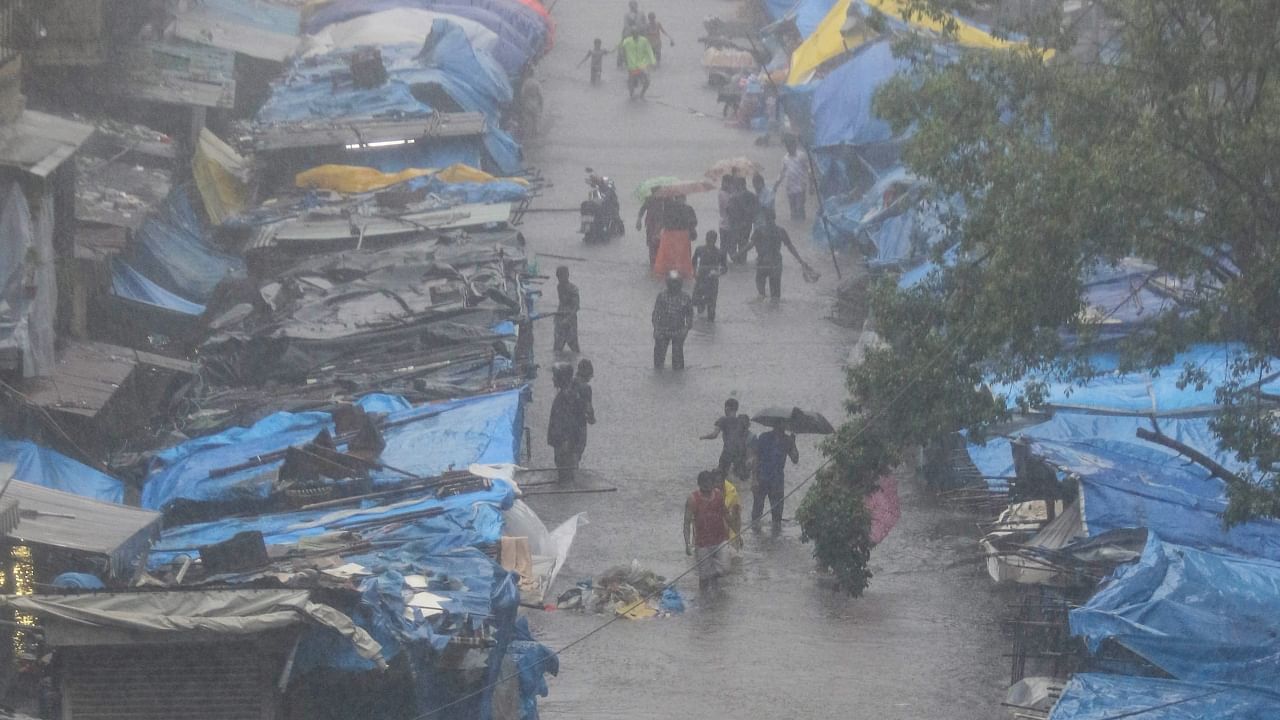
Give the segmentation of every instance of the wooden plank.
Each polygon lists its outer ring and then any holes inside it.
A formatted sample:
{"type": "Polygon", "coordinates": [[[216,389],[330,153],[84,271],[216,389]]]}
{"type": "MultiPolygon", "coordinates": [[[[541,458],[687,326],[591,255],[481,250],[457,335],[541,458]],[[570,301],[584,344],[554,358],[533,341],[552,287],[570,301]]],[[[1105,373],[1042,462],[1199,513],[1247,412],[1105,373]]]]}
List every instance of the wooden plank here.
{"type": "Polygon", "coordinates": [[[484,134],[487,124],[482,113],[464,113],[436,113],[429,117],[410,120],[355,120],[347,122],[331,122],[309,121],[261,126],[255,130],[254,147],[261,151],[333,146],[342,146],[404,140],[418,141],[442,137],[463,137],[484,134]]]}

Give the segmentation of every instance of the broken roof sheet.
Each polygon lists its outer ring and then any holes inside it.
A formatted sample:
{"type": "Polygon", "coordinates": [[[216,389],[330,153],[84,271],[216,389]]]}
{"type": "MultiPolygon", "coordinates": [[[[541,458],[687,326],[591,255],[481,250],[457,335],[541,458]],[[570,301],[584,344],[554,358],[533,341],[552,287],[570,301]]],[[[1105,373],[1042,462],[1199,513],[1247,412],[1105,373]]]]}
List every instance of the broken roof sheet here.
{"type": "Polygon", "coordinates": [[[18,541],[109,557],[113,573],[121,573],[159,537],[161,517],[159,513],[97,500],[14,480],[5,489],[5,498],[17,500],[21,518],[17,528],[8,533],[8,537],[18,541]]]}
{"type": "Polygon", "coordinates": [[[173,32],[179,38],[262,59],[283,62],[295,52],[300,42],[300,13],[298,9],[260,0],[180,0],[174,15],[173,32]]]}
{"type": "Polygon", "coordinates": [[[375,146],[380,143],[481,135],[486,131],[486,118],[481,112],[433,112],[422,117],[409,119],[377,118],[336,121],[321,119],[307,119],[274,123],[256,128],[253,141],[255,149],[262,151],[329,146],[358,147],[375,146]]]}
{"type": "Polygon", "coordinates": [[[15,123],[0,132],[0,164],[15,167],[42,178],[46,177],[74,154],[95,132],[92,126],[33,110],[26,110],[15,123]]]}

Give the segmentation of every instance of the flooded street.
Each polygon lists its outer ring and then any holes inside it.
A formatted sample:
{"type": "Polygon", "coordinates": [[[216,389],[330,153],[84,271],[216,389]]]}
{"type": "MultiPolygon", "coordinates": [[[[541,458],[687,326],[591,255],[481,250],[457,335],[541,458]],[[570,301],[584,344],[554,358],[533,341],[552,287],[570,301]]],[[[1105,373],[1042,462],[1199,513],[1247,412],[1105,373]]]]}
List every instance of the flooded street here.
{"type": "MultiPolygon", "coordinates": [[[[583,488],[618,487],[617,493],[552,495],[529,499],[551,527],[579,510],[589,515],[554,592],[633,559],[669,578],[689,568],[681,537],[682,508],[698,470],[715,467],[720,441],[700,441],[733,393],[747,412],[778,403],[820,410],[835,422],[843,417],[843,367],[858,334],[827,321],[837,281],[829,257],[812,247],[807,225],[785,223],[797,247],[823,277],[806,285],[794,260],[786,258],[781,303],[756,300],[752,265],[736,266],[721,282],[718,322],[698,319],[686,345],[687,371],[652,370],[650,312],[660,284],[648,276],[643,235],[635,230],[635,184],[656,174],[696,178],[715,160],[745,154],[763,163],[770,183],[776,176],[782,148],[753,146],[754,134],[724,126],[700,65],[702,21],[707,14],[734,14],[738,4],[644,3],[641,10],[655,11],[678,44],[665,48],[647,101],[628,101],[624,76],[607,57],[603,84],[589,86],[587,67],[574,68],[595,37],[615,41],[625,4],[562,0],[555,7],[558,44],[538,67],[546,100],[541,137],[528,148],[526,161],[552,181],[523,226],[544,276],[567,264],[582,295],[580,321],[583,355],[595,363],[595,424],[577,483],[583,488]],[[628,235],[601,246],[585,247],[576,231],[586,165],[617,181],[628,235]]],[[[709,604],[698,600],[695,575],[679,582],[691,609],[673,618],[618,622],[568,650],[540,710],[544,718],[702,717],[713,718],[826,717],[988,719],[996,716],[1008,673],[998,619],[1003,603],[981,570],[973,517],[947,511],[910,480],[902,483],[903,519],[872,557],[873,581],[865,597],[854,600],[835,592],[817,572],[792,518],[804,490],[788,498],[783,535],[747,535],[742,566],[728,579],[723,597],[709,604]]],[[[537,357],[543,366],[529,420],[533,435],[533,467],[553,464],[544,431],[551,398],[551,320],[539,320],[537,357]]],[[[538,639],[558,650],[608,620],[590,614],[528,611],[538,639]]],[[[808,478],[822,460],[813,436],[800,436],[801,463],[787,468],[787,490],[808,478]]],[[[718,226],[714,192],[691,197],[701,232],[718,226]]],[[[543,312],[555,309],[554,280],[544,285],[543,312]]]]}

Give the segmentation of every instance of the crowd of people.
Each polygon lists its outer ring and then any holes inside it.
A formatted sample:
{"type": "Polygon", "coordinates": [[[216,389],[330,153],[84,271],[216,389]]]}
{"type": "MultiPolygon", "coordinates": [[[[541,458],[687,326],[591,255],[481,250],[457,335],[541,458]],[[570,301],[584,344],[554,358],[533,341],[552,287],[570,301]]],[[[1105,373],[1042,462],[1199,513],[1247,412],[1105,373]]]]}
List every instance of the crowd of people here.
{"type": "MultiPolygon", "coordinates": [[[[792,221],[804,220],[806,196],[813,182],[809,160],[794,137],[787,137],[779,175],[771,185],[760,172],[723,175],[718,195],[719,222],[716,229],[706,230],[699,245],[699,219],[687,197],[674,188],[657,187],[646,195],[636,217],[636,230],[643,230],[651,273],[665,282],[652,307],[653,368],[664,369],[669,356],[673,371],[685,369],[685,341],[697,316],[716,321],[721,277],[755,253],[755,282],[759,298],[781,298],[784,247],[801,266],[807,280],[818,276],[800,255],[786,230],[777,223],[775,196],[785,192],[792,221]],[[685,282],[692,280],[692,292],[686,291],[685,282]]],[[[739,400],[730,397],[705,440],[721,439],[722,447],[717,467],[698,473],[697,488],[686,499],[683,528],[687,554],[696,557],[701,590],[713,590],[742,545],[743,511],[739,486],[748,482],[752,497],[750,527],[759,528],[767,511],[775,533],[780,531],[783,517],[785,465],[800,461],[795,437],[783,423],[770,423],[767,432],[753,433],[751,416],[740,411],[739,400]]],[[[580,359],[576,368],[562,359],[553,364],[552,375],[556,391],[547,432],[559,480],[572,482],[586,449],[588,427],[596,422],[591,385],[593,370],[590,360],[580,359]]],[[[577,65],[590,62],[590,83],[599,84],[606,56],[616,54],[618,68],[626,70],[629,96],[644,98],[650,86],[649,72],[661,62],[662,39],[675,43],[654,13],[642,13],[636,0],[629,1],[619,44],[610,48],[598,37],[577,65]]],[[[556,270],[558,303],[555,316],[553,349],[559,359],[565,351],[580,354],[577,317],[582,299],[565,266],[556,270]]]]}

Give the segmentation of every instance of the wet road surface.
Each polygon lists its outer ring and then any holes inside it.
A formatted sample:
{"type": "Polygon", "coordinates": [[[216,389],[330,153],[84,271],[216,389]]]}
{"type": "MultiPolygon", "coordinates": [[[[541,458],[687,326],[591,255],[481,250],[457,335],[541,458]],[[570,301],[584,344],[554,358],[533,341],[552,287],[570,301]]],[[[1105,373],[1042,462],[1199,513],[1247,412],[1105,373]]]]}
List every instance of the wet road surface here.
{"type": "MultiPolygon", "coordinates": [[[[735,393],[747,413],[770,404],[796,404],[821,411],[835,422],[843,416],[843,367],[858,334],[828,322],[836,280],[829,258],[813,248],[805,225],[784,223],[801,251],[824,275],[817,284],[803,284],[798,266],[786,257],[782,302],[757,301],[751,265],[737,266],[721,281],[718,322],[697,321],[686,344],[687,370],[653,370],[649,312],[660,284],[648,276],[643,234],[635,231],[635,184],[655,174],[697,178],[717,159],[745,154],[764,163],[770,183],[776,176],[782,149],[754,147],[754,134],[724,126],[700,65],[702,20],[709,13],[731,18],[738,3],[649,0],[641,9],[655,12],[678,43],[666,49],[647,101],[628,101],[624,76],[607,57],[603,84],[589,86],[587,67],[574,68],[595,37],[616,38],[626,6],[621,0],[561,0],[555,5],[558,45],[538,67],[546,103],[540,138],[527,148],[527,160],[553,182],[522,226],[544,275],[566,264],[583,295],[580,322],[583,356],[593,360],[596,415],[578,487],[618,487],[617,493],[535,496],[529,502],[551,527],[580,510],[589,515],[552,595],[580,580],[632,560],[671,578],[689,567],[681,535],[682,507],[699,470],[714,467],[721,443],[696,439],[711,430],[726,398],[735,393]],[[629,234],[606,245],[586,247],[576,232],[585,165],[616,179],[629,234]]],[[[996,717],[1008,674],[998,617],[1003,603],[979,567],[974,518],[941,508],[911,480],[903,483],[903,520],[872,556],[873,581],[866,595],[856,601],[834,591],[815,568],[792,517],[804,490],[789,499],[782,536],[748,535],[742,564],[713,603],[698,600],[695,574],[679,583],[691,610],[673,618],[618,622],[568,651],[541,707],[543,718],[913,718],[983,719],[996,717]]],[[[550,404],[551,322],[539,321],[537,355],[543,365],[530,411],[534,468],[553,464],[544,433],[550,404]]],[[[528,612],[538,639],[559,649],[607,620],[584,612],[528,612]]],[[[822,460],[812,436],[800,436],[801,463],[787,468],[788,490],[810,475],[822,460]]],[[[702,232],[718,225],[714,192],[691,197],[702,232]]],[[[554,281],[549,281],[541,309],[554,310],[554,281]]]]}

